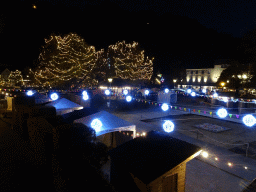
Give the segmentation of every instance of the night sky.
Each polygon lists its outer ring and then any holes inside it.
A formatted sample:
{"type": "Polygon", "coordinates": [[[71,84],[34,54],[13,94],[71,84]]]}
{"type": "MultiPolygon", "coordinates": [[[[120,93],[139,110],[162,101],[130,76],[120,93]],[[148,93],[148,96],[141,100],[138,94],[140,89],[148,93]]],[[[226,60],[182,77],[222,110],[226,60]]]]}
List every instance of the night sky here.
{"type": "Polygon", "coordinates": [[[44,44],[44,38],[49,37],[51,33],[60,34],[66,34],[70,32],[74,32],[84,38],[87,43],[95,46],[97,50],[104,48],[119,41],[125,40],[127,42],[137,41],[149,56],[154,57],[154,68],[155,72],[159,71],[165,74],[170,73],[178,68],[202,68],[213,67],[214,60],[233,58],[237,55],[236,48],[244,34],[255,27],[256,15],[256,2],[246,3],[243,1],[207,1],[183,2],[179,0],[171,1],[165,0],[154,1],[134,0],[125,1],[119,0],[96,0],[92,1],[78,0],[54,1],[40,0],[36,1],[18,0],[6,1],[0,5],[0,46],[1,50],[0,65],[0,71],[4,70],[5,66],[12,70],[17,69],[21,70],[27,66],[34,67],[33,63],[38,57],[40,51],[40,47],[44,44]],[[32,8],[35,4],[36,9],[32,8]]]}

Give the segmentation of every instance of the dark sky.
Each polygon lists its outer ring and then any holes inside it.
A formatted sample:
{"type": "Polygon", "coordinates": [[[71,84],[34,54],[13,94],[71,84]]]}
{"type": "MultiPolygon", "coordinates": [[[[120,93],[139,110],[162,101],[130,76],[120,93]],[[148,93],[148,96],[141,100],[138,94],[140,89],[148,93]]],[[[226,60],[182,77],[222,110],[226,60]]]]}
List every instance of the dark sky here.
{"type": "Polygon", "coordinates": [[[155,70],[166,73],[181,67],[188,68],[197,68],[212,67],[213,63],[216,59],[224,59],[236,57],[236,47],[243,35],[250,30],[254,28],[256,19],[256,2],[234,1],[229,0],[223,1],[195,1],[191,2],[176,0],[175,1],[163,0],[154,1],[136,0],[123,1],[121,0],[97,0],[91,1],[79,0],[57,0],[53,1],[41,0],[36,1],[18,0],[3,2],[0,3],[0,46],[1,52],[0,63],[3,65],[8,65],[10,69],[22,69],[27,66],[32,66],[33,60],[38,58],[40,48],[44,43],[44,38],[49,37],[51,33],[60,34],[66,34],[70,32],[75,32],[84,38],[87,43],[95,46],[97,50],[104,48],[111,44],[124,40],[127,42],[137,41],[141,47],[145,50],[147,55],[155,57],[154,64],[155,70]],[[37,8],[33,9],[34,4],[37,8]]]}

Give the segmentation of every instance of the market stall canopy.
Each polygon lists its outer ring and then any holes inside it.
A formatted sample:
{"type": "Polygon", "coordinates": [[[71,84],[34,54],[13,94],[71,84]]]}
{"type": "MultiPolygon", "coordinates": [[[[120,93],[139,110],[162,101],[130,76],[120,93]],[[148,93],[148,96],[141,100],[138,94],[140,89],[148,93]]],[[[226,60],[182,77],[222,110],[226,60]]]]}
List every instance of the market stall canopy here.
{"type": "Polygon", "coordinates": [[[133,134],[135,137],[136,133],[136,126],[131,123],[120,118],[116,116],[105,111],[101,111],[99,112],[94,114],[78,119],[73,122],[76,123],[82,123],[87,126],[92,128],[91,124],[93,121],[93,120],[97,119],[101,122],[102,126],[98,129],[96,131],[96,136],[99,136],[110,132],[121,131],[131,131],[135,132],[133,134]]]}
{"type": "Polygon", "coordinates": [[[78,110],[83,109],[83,106],[77,104],[67,99],[63,98],[62,98],[60,99],[59,99],[50,103],[46,104],[46,106],[52,106],[56,108],[57,115],[60,115],[72,112],[75,110],[78,110]]]}

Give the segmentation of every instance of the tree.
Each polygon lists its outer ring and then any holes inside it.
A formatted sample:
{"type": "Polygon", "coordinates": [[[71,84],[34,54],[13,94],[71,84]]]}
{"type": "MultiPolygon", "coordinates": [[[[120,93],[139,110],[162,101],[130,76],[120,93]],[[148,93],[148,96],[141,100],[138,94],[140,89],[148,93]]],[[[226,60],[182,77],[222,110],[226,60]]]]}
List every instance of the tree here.
{"type": "Polygon", "coordinates": [[[124,79],[135,80],[145,80],[149,81],[151,78],[153,74],[153,58],[151,59],[147,56],[145,56],[144,50],[140,49],[137,42],[133,42],[132,44],[126,44],[125,41],[121,41],[123,42],[118,42],[114,45],[110,45],[108,48],[107,52],[107,56],[110,60],[110,66],[107,66],[111,69],[113,69],[117,77],[124,79]]]}
{"type": "Polygon", "coordinates": [[[8,79],[9,79],[10,85],[13,86],[21,86],[23,83],[23,77],[21,71],[17,70],[15,71],[11,71],[11,72],[8,79]]]}
{"type": "Polygon", "coordinates": [[[93,78],[92,73],[95,63],[95,47],[88,45],[79,35],[72,33],[67,34],[69,35],[64,35],[63,37],[52,34],[49,39],[45,39],[45,45],[41,48],[41,52],[38,59],[40,64],[37,69],[35,73],[35,77],[39,83],[45,86],[49,85],[53,87],[57,86],[65,88],[73,85],[71,84],[75,84],[83,82],[87,85],[95,84],[95,80],[93,78]]]}
{"type": "Polygon", "coordinates": [[[253,71],[251,66],[253,65],[249,64],[242,64],[238,61],[236,60],[234,60],[230,62],[230,66],[223,70],[217,82],[217,86],[221,86],[221,83],[225,83],[225,86],[230,88],[232,89],[236,89],[236,93],[238,94],[240,88],[250,88],[252,85],[251,80],[253,76],[253,71]]]}

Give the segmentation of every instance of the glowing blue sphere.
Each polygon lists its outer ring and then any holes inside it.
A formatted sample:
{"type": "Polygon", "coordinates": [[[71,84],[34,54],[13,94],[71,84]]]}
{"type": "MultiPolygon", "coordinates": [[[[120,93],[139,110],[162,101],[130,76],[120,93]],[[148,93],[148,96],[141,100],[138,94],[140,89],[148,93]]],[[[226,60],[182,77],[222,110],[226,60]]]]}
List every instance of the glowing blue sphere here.
{"type": "Polygon", "coordinates": [[[223,100],[224,102],[228,102],[228,98],[227,97],[223,97],[223,100]]]}
{"type": "Polygon", "coordinates": [[[83,100],[88,100],[89,98],[89,96],[87,95],[83,95],[82,99],[83,97],[83,100]]]}
{"type": "Polygon", "coordinates": [[[169,108],[169,107],[165,102],[164,105],[163,103],[161,107],[163,111],[167,111],[169,108]]]}
{"type": "Polygon", "coordinates": [[[163,128],[165,132],[169,133],[173,131],[174,129],[174,124],[169,120],[165,121],[165,123],[163,124],[163,128]]]}
{"type": "Polygon", "coordinates": [[[84,91],[83,90],[82,95],[88,95],[87,92],[88,91],[84,91]]]}
{"type": "Polygon", "coordinates": [[[30,90],[29,91],[28,90],[26,94],[28,95],[26,96],[32,96],[34,93],[30,90]]]}
{"type": "Polygon", "coordinates": [[[149,94],[149,90],[145,90],[145,95],[148,95],[149,94]]]}
{"type": "Polygon", "coordinates": [[[193,92],[192,91],[191,96],[195,97],[197,95],[195,94],[197,93],[193,92]]]}
{"type": "Polygon", "coordinates": [[[110,95],[110,91],[107,89],[106,91],[105,89],[105,94],[108,95],[110,95]]]}
{"type": "Polygon", "coordinates": [[[228,114],[226,109],[222,108],[217,111],[217,115],[221,118],[225,118],[228,114]]]}
{"type": "Polygon", "coordinates": [[[191,89],[187,89],[187,93],[190,94],[191,93],[191,89]]]}
{"type": "Polygon", "coordinates": [[[59,96],[57,95],[59,94],[53,93],[50,95],[51,100],[53,100],[53,101],[58,99],[59,96]]]}
{"type": "Polygon", "coordinates": [[[218,97],[218,95],[219,94],[215,93],[213,95],[214,98],[218,97]]]}
{"type": "Polygon", "coordinates": [[[169,93],[169,89],[167,88],[163,91],[165,91],[165,93],[169,93]]]}
{"type": "Polygon", "coordinates": [[[126,99],[127,102],[129,102],[133,99],[132,98],[131,96],[127,96],[126,99]]]}
{"type": "Polygon", "coordinates": [[[124,90],[123,93],[125,95],[129,94],[128,93],[128,90],[124,90]]]}
{"type": "Polygon", "coordinates": [[[95,129],[96,132],[99,132],[100,131],[102,126],[102,123],[99,119],[95,119],[91,122],[91,126],[94,130],[95,129]]]}
{"type": "Polygon", "coordinates": [[[256,118],[255,120],[254,116],[250,115],[247,115],[243,117],[243,120],[242,120],[245,125],[251,127],[256,123],[256,118]]]}

